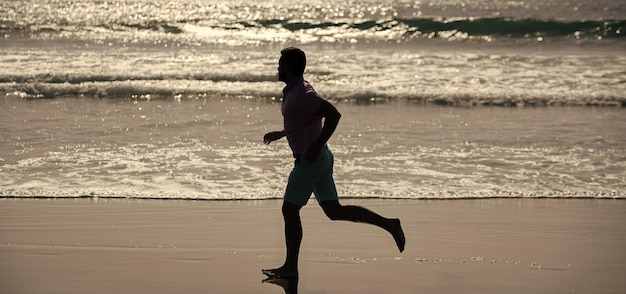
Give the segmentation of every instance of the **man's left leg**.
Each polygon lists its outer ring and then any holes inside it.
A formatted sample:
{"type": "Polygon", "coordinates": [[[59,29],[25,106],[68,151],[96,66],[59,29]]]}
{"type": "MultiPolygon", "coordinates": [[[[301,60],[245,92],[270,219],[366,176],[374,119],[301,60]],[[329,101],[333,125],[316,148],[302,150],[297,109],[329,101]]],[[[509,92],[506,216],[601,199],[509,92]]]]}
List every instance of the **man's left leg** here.
{"type": "Polygon", "coordinates": [[[265,275],[285,278],[298,278],[298,262],[299,252],[303,234],[302,230],[301,221],[299,213],[302,206],[301,206],[285,201],[283,203],[282,210],[284,221],[284,228],[286,248],[286,258],[284,264],[280,268],[264,270],[262,271],[265,275]]]}

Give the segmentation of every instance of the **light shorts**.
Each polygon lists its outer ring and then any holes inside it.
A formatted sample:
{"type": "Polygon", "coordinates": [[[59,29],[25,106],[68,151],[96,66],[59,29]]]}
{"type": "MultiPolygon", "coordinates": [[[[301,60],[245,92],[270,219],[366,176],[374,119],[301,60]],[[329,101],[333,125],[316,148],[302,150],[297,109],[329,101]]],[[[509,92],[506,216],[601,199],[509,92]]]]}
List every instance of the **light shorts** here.
{"type": "Polygon", "coordinates": [[[306,204],[312,193],[314,194],[318,202],[327,201],[338,200],[338,196],[332,175],[334,158],[333,155],[328,148],[323,148],[320,152],[316,161],[312,162],[306,160],[303,155],[296,158],[293,169],[290,174],[284,197],[285,201],[301,206],[306,204]]]}

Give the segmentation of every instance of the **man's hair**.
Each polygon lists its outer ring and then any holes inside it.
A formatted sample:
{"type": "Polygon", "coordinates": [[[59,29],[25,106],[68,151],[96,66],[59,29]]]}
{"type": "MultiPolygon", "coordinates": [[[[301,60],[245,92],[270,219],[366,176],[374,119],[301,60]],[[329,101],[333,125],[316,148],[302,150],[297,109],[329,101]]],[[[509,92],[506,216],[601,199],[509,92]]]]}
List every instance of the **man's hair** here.
{"type": "Polygon", "coordinates": [[[305,54],[301,49],[293,47],[289,47],[281,50],[281,55],[284,61],[289,67],[295,76],[302,76],[304,72],[306,65],[306,58],[305,54]]]}

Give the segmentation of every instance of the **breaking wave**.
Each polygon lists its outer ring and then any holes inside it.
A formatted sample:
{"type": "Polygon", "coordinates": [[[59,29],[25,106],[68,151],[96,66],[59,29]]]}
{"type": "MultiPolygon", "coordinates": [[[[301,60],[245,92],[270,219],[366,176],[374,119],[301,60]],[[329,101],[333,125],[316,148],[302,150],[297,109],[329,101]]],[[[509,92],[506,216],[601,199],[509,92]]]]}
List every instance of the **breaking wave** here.
{"type": "MultiPolygon", "coordinates": [[[[16,97],[24,99],[52,99],[64,97],[74,97],[145,100],[180,100],[204,98],[208,96],[279,100],[281,95],[275,75],[252,74],[186,74],[126,75],[52,74],[0,76],[0,95],[6,97],[16,97]]],[[[507,93],[496,91],[459,91],[453,88],[449,89],[433,87],[433,89],[417,92],[405,88],[394,92],[383,87],[364,89],[355,88],[347,89],[341,86],[322,85],[323,94],[326,99],[364,104],[384,103],[388,101],[406,100],[418,103],[453,106],[617,106],[626,107],[626,97],[610,93],[590,95],[584,93],[535,91],[510,89],[507,93]]]]}

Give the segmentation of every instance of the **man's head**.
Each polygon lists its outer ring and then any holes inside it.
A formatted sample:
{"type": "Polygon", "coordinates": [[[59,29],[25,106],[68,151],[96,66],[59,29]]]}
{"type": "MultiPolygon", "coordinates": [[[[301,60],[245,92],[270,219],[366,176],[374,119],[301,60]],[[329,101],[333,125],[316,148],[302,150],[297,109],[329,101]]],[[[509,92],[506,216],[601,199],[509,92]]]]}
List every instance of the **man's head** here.
{"type": "Polygon", "coordinates": [[[306,58],[305,54],[301,49],[292,47],[288,47],[281,51],[281,56],[279,61],[278,74],[280,81],[287,82],[293,78],[302,76],[304,72],[306,65],[306,58]]]}

